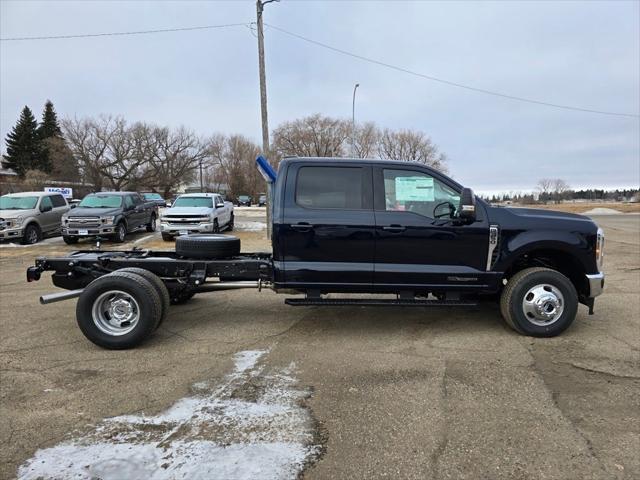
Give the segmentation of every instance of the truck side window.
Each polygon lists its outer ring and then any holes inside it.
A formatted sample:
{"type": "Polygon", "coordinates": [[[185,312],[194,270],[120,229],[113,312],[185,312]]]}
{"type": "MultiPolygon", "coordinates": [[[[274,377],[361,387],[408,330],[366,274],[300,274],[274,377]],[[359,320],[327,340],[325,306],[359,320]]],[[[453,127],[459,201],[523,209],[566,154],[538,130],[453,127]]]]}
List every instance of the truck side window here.
{"type": "Polygon", "coordinates": [[[416,213],[433,219],[436,215],[449,212],[451,217],[455,216],[460,203],[460,193],[454,190],[428,174],[419,171],[384,169],[385,211],[407,211],[416,213]]]}
{"type": "Polygon", "coordinates": [[[134,205],[139,205],[143,203],[143,201],[141,197],[139,195],[135,194],[130,197],[132,200],[134,205]]]}
{"type": "Polygon", "coordinates": [[[126,195],[124,198],[124,204],[125,208],[130,208],[134,206],[134,202],[131,196],[130,195],[126,195]]]}
{"type": "Polygon", "coordinates": [[[53,207],[53,205],[50,197],[49,196],[45,196],[44,198],[43,196],[40,205],[40,211],[43,211],[44,208],[49,207],[52,209],[53,207]]]}
{"type": "Polygon", "coordinates": [[[298,170],[295,200],[298,205],[306,208],[329,209],[363,209],[363,169],[359,167],[317,167],[303,167],[298,170]]]}
{"type": "Polygon", "coordinates": [[[50,197],[54,208],[67,206],[67,204],[63,196],[61,195],[53,195],[50,197]]]}

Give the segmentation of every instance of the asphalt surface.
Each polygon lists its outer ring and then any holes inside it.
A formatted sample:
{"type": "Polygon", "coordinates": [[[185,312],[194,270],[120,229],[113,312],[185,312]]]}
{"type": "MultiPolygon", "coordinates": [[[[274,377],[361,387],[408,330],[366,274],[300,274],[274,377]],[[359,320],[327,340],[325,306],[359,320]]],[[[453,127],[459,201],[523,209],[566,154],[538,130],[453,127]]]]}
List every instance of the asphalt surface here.
{"type": "MultiPolygon", "coordinates": [[[[190,303],[172,308],[165,323],[151,340],[136,350],[115,352],[99,349],[84,338],[75,324],[75,301],[39,306],[38,296],[54,290],[48,278],[32,284],[25,283],[24,271],[36,255],[54,255],[73,249],[54,238],[39,246],[22,247],[0,246],[0,478],[13,478],[18,468],[37,451],[87,431],[104,418],[128,414],[157,414],[192,392],[194,383],[221,381],[233,367],[234,354],[241,351],[263,350],[265,372],[295,364],[296,385],[310,393],[300,402],[313,418],[314,442],[321,447],[317,456],[307,464],[303,478],[538,479],[640,479],[640,215],[595,217],[606,233],[606,292],[597,300],[595,316],[581,306],[575,324],[559,338],[537,339],[519,336],[503,325],[497,306],[488,304],[466,309],[410,309],[358,307],[327,308],[286,307],[281,296],[268,291],[229,291],[196,296],[190,303]]],[[[256,230],[262,214],[254,209],[238,215],[244,251],[269,250],[264,233],[256,230]]],[[[158,237],[143,233],[132,236],[128,244],[154,248],[167,247],[158,237]]]]}

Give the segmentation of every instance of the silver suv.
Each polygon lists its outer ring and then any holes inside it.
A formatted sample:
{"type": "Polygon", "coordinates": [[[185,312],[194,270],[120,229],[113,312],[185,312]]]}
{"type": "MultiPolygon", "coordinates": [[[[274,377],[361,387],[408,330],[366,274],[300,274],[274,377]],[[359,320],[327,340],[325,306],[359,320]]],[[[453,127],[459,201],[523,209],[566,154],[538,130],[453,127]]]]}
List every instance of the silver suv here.
{"type": "Polygon", "coordinates": [[[61,230],[61,218],[70,208],[65,198],[60,194],[41,192],[23,192],[5,195],[0,198],[0,240],[19,239],[25,244],[33,244],[43,239],[46,234],[56,233],[61,230]]]}

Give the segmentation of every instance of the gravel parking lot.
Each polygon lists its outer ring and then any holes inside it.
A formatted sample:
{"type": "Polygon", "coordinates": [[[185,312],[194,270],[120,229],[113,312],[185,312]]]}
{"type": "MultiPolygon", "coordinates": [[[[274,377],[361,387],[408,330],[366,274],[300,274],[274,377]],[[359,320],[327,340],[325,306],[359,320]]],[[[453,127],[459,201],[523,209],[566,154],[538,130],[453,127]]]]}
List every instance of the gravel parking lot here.
{"type": "MultiPolygon", "coordinates": [[[[27,285],[24,273],[36,255],[55,255],[74,249],[57,237],[31,247],[0,245],[0,478],[37,478],[38,467],[57,460],[61,478],[76,468],[103,479],[116,472],[159,478],[192,478],[203,471],[193,465],[208,462],[219,478],[295,477],[301,469],[305,478],[528,479],[638,479],[640,472],[640,214],[593,217],[605,229],[607,286],[591,317],[582,306],[574,325],[559,338],[535,339],[517,335],[502,324],[497,306],[488,304],[466,309],[404,309],[361,307],[287,307],[282,297],[269,291],[226,291],[197,296],[189,303],[171,308],[167,320],[153,338],[137,350],[105,351],[86,341],[75,324],[75,301],[39,306],[38,295],[54,291],[49,278],[27,285]],[[140,458],[162,452],[158,470],[140,470],[140,464],[106,459],[103,452],[133,444],[140,458]],[[79,447],[85,456],[76,458],[79,447]]],[[[263,209],[236,210],[238,231],[245,251],[269,250],[263,230],[263,209]]],[[[141,233],[131,236],[126,246],[172,248],[156,234],[141,233]]],[[[123,248],[105,242],[106,248],[123,248]]]]}

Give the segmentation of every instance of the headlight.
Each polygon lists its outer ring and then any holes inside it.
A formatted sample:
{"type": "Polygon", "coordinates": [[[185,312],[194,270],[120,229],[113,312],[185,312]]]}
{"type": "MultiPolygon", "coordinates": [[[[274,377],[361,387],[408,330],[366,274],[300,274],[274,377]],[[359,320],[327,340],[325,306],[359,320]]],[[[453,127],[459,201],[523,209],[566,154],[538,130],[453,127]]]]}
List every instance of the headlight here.
{"type": "Polygon", "coordinates": [[[24,217],[23,216],[19,216],[12,219],[11,219],[14,226],[19,226],[23,223],[24,219],[24,217]]]}
{"type": "Polygon", "coordinates": [[[61,218],[61,222],[64,224],[68,223],[69,219],[69,217],[65,215],[64,214],[61,218]]]}
{"type": "Polygon", "coordinates": [[[603,254],[604,242],[604,233],[602,229],[598,227],[595,252],[597,265],[600,272],[602,270],[603,260],[604,252],[603,254]]]}
{"type": "Polygon", "coordinates": [[[101,223],[106,224],[113,224],[115,219],[115,216],[102,216],[101,218],[100,216],[101,222],[101,223]]]}

